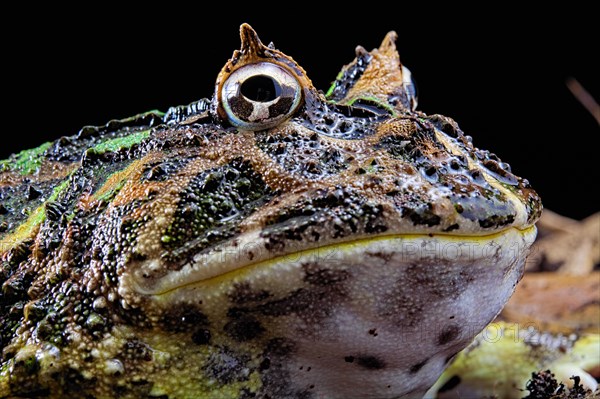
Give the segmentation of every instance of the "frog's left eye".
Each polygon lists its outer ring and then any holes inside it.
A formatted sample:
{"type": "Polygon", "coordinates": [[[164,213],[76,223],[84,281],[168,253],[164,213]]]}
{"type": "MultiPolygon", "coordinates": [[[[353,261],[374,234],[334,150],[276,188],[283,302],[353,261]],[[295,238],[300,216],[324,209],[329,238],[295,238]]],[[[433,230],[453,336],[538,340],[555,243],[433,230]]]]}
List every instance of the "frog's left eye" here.
{"type": "Polygon", "coordinates": [[[221,91],[221,101],[230,123],[235,126],[248,130],[261,130],[275,126],[291,116],[298,107],[301,99],[301,89],[300,85],[294,76],[283,68],[271,63],[264,62],[247,65],[234,71],[223,84],[221,91]]]}

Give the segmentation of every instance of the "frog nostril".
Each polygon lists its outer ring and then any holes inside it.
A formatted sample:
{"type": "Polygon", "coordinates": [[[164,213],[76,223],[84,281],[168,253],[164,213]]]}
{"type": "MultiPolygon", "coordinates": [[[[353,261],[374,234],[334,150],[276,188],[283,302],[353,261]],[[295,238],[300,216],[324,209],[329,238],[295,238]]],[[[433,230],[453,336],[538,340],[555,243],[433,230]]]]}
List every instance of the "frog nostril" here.
{"type": "Polygon", "coordinates": [[[240,89],[242,94],[249,100],[260,102],[268,102],[273,100],[280,96],[282,90],[280,85],[273,79],[264,75],[257,75],[250,77],[243,82],[240,89]]]}

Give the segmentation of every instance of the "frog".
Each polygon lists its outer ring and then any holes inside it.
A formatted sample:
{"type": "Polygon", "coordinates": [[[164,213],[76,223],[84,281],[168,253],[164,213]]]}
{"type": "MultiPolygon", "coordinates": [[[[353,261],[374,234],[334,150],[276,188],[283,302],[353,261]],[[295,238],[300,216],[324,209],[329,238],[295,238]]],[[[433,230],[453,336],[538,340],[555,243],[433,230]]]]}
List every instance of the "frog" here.
{"type": "Polygon", "coordinates": [[[522,275],[543,204],[534,189],[495,154],[478,149],[452,118],[417,111],[417,95],[410,70],[401,63],[392,30],[372,52],[357,46],[355,60],[344,66],[327,92],[316,90],[304,69],[291,57],[262,41],[247,23],[240,26],[241,45],[218,73],[213,95],[188,104],[83,128],[77,133],[14,155],[0,163],[0,398],[28,397],[145,398],[408,398],[423,395],[453,358],[500,312],[522,275]]]}

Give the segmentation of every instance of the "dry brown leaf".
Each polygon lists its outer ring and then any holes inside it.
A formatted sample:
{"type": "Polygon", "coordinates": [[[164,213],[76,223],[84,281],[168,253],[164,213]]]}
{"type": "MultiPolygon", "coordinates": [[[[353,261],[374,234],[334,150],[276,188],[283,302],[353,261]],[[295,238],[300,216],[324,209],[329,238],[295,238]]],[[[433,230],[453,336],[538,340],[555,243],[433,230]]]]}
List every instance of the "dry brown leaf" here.
{"type": "Polygon", "coordinates": [[[600,333],[600,272],[594,272],[584,277],[548,272],[527,273],[517,287],[515,292],[501,314],[501,319],[512,322],[517,322],[523,327],[532,326],[541,331],[560,332],[567,334],[574,332],[589,332],[600,333]]]}
{"type": "Polygon", "coordinates": [[[580,276],[588,275],[600,261],[600,212],[593,215],[582,221],[579,221],[561,216],[549,210],[544,210],[542,217],[538,223],[539,237],[532,249],[532,254],[528,260],[527,271],[555,271],[559,273],[580,276]]]}

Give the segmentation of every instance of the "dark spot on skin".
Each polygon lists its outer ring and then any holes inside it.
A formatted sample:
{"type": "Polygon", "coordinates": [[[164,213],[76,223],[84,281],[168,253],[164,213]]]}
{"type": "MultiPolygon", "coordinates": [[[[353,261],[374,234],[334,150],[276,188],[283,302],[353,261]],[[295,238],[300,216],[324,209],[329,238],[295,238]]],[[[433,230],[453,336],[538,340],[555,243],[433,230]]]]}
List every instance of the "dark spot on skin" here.
{"type": "Polygon", "coordinates": [[[366,254],[369,256],[375,257],[384,260],[385,262],[389,262],[393,257],[393,253],[389,252],[367,252],[366,254]]]}
{"type": "Polygon", "coordinates": [[[499,227],[507,225],[513,223],[515,219],[515,216],[511,214],[507,215],[493,215],[485,219],[480,219],[479,224],[482,228],[499,227]]]}
{"type": "Polygon", "coordinates": [[[345,287],[339,287],[336,285],[328,287],[316,286],[316,289],[299,289],[293,292],[287,297],[280,300],[269,302],[263,306],[259,306],[257,310],[266,315],[270,315],[274,316],[281,315],[286,315],[294,313],[315,327],[318,322],[328,317],[341,301],[347,294],[345,287]]]}
{"type": "Polygon", "coordinates": [[[267,344],[265,352],[274,356],[279,357],[285,357],[290,355],[296,352],[295,344],[291,341],[284,338],[275,338],[270,340],[267,344]]]}
{"type": "Polygon", "coordinates": [[[430,165],[424,169],[424,171],[425,175],[428,177],[433,177],[437,172],[436,168],[434,166],[430,165]]]}
{"type": "Polygon", "coordinates": [[[166,331],[177,332],[184,332],[192,330],[202,326],[208,326],[208,319],[198,308],[191,305],[183,305],[181,306],[173,307],[172,311],[166,313],[161,321],[161,324],[166,331]]]}
{"type": "Polygon", "coordinates": [[[409,370],[410,374],[414,374],[420,371],[423,367],[427,363],[429,359],[424,359],[424,360],[418,363],[411,366],[409,370]]]}
{"type": "Polygon", "coordinates": [[[26,195],[27,200],[31,201],[32,200],[39,198],[41,196],[42,192],[31,185],[30,184],[27,188],[26,195]]]}
{"type": "Polygon", "coordinates": [[[230,312],[230,317],[232,320],[225,325],[224,330],[230,337],[240,342],[244,342],[255,338],[262,334],[265,330],[260,323],[254,316],[240,312],[233,311],[235,312],[230,312]]]}
{"type": "Polygon", "coordinates": [[[412,264],[407,266],[406,271],[382,297],[377,303],[377,310],[379,315],[389,320],[394,324],[403,328],[417,325],[421,320],[422,312],[430,302],[446,298],[454,299],[459,297],[475,279],[469,269],[447,262],[442,262],[435,268],[425,267],[419,264],[412,264]]]}
{"type": "Polygon", "coordinates": [[[268,291],[264,290],[260,290],[256,291],[247,283],[234,284],[234,290],[229,295],[230,300],[234,303],[239,304],[245,304],[253,302],[259,302],[264,300],[270,297],[271,295],[268,291]]]}
{"type": "Polygon", "coordinates": [[[345,357],[344,358],[345,362],[352,363],[354,362],[355,358],[354,356],[347,356],[345,357]]]}
{"type": "MultiPolygon", "coordinates": [[[[257,397],[256,393],[250,391],[249,389],[245,388],[241,390],[241,393],[239,399],[252,399],[257,397]]],[[[268,399],[268,396],[265,396],[266,399],[268,399]]]]}
{"type": "Polygon", "coordinates": [[[193,333],[191,338],[194,343],[198,345],[205,345],[209,343],[211,338],[211,334],[210,330],[201,328],[202,329],[199,329],[193,333]]]}
{"type": "Polygon", "coordinates": [[[130,361],[133,363],[138,360],[148,361],[152,360],[152,349],[148,345],[141,341],[135,339],[126,342],[123,346],[122,353],[125,355],[124,358],[126,362],[130,361]]]}
{"type": "Polygon", "coordinates": [[[445,327],[439,335],[438,337],[437,344],[440,346],[447,344],[453,341],[457,338],[458,338],[461,332],[461,328],[456,325],[448,325],[450,326],[445,327]]]}
{"type": "Polygon", "coordinates": [[[327,286],[339,283],[347,279],[351,275],[345,270],[338,270],[322,268],[318,264],[314,263],[306,263],[302,265],[303,270],[304,268],[305,274],[303,280],[311,284],[322,286],[327,286]]]}
{"type": "Polygon", "coordinates": [[[456,224],[453,224],[442,230],[445,232],[450,232],[459,229],[459,225],[455,223],[456,224]]]}
{"type": "Polygon", "coordinates": [[[269,359],[268,364],[268,368],[264,369],[260,374],[262,386],[256,396],[265,399],[290,398],[307,399],[314,398],[314,394],[308,392],[305,388],[298,390],[294,387],[288,366],[290,358],[296,351],[296,347],[293,341],[283,338],[274,338],[267,342],[265,351],[263,353],[263,359],[269,359]]]}
{"type": "Polygon", "coordinates": [[[375,337],[378,336],[377,330],[374,328],[369,330],[368,329],[368,333],[373,336],[375,337]]]}
{"type": "Polygon", "coordinates": [[[249,377],[250,369],[247,364],[250,360],[250,356],[246,355],[241,355],[230,349],[225,347],[215,347],[208,358],[204,367],[204,371],[207,377],[213,379],[217,380],[217,382],[224,385],[234,382],[247,381],[249,377]]]}
{"type": "Polygon", "coordinates": [[[398,285],[397,290],[392,290],[384,296],[383,300],[378,303],[378,314],[383,317],[389,318],[391,322],[398,326],[405,326],[410,327],[416,324],[420,321],[420,316],[424,306],[422,299],[415,295],[417,292],[418,287],[414,287],[415,292],[413,294],[409,293],[403,293],[404,289],[404,279],[398,285]]]}
{"type": "Polygon", "coordinates": [[[262,359],[264,360],[260,363],[259,368],[260,371],[264,371],[269,369],[271,361],[270,362],[270,358],[266,357],[268,358],[262,359]]]}
{"type": "Polygon", "coordinates": [[[432,204],[428,204],[422,207],[414,208],[402,207],[402,217],[408,217],[412,221],[414,225],[426,225],[430,227],[440,224],[441,220],[440,216],[435,214],[432,210],[432,204]]]}
{"type": "Polygon", "coordinates": [[[484,180],[482,174],[479,170],[471,170],[470,173],[471,178],[476,182],[479,183],[484,183],[484,180]]]}
{"type": "MultiPolygon", "coordinates": [[[[4,302],[7,299],[16,305],[18,301],[27,299],[27,291],[31,284],[33,277],[31,274],[19,270],[3,283],[1,287],[4,302]]],[[[20,307],[22,308],[22,304],[20,307]]]]}
{"type": "Polygon", "coordinates": [[[377,357],[373,356],[357,356],[356,359],[357,365],[367,369],[376,370],[385,368],[385,362],[381,359],[377,357]]]}
{"type": "Polygon", "coordinates": [[[53,379],[59,383],[64,390],[64,394],[63,397],[78,397],[81,392],[93,389],[96,386],[97,380],[96,378],[85,378],[81,373],[81,372],[70,367],[61,370],[52,376],[53,379]]]}
{"type": "Polygon", "coordinates": [[[446,392],[451,390],[457,387],[461,382],[461,378],[458,376],[452,376],[446,383],[442,385],[438,391],[438,393],[446,392]]]}

